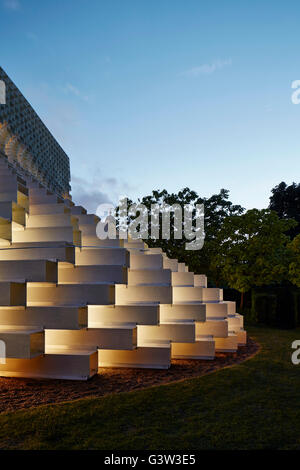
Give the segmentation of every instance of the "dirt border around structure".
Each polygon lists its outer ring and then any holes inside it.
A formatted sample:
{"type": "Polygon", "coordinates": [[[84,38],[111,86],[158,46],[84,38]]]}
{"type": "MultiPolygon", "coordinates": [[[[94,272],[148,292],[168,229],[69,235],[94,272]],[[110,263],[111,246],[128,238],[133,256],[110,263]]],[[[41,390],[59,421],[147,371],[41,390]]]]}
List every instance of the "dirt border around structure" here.
{"type": "Polygon", "coordinates": [[[247,344],[239,348],[236,353],[217,353],[215,360],[172,360],[172,367],[166,370],[111,368],[102,368],[101,373],[86,381],[53,380],[47,379],[25,379],[0,377],[0,413],[11,412],[21,409],[38,407],[42,405],[68,402],[84,398],[101,397],[115,393],[134,391],[160,385],[168,384],[206,375],[221,369],[239,364],[254,356],[260,349],[260,345],[252,339],[248,338],[247,344]]]}

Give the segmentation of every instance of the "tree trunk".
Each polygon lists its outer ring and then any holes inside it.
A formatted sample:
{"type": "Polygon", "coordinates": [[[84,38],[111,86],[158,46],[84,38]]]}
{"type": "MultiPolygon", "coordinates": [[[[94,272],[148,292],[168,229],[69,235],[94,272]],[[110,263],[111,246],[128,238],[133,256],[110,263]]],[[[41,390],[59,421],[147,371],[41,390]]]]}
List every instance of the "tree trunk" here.
{"type": "Polygon", "coordinates": [[[240,304],[240,308],[242,311],[244,304],[244,292],[241,292],[240,304]]]}

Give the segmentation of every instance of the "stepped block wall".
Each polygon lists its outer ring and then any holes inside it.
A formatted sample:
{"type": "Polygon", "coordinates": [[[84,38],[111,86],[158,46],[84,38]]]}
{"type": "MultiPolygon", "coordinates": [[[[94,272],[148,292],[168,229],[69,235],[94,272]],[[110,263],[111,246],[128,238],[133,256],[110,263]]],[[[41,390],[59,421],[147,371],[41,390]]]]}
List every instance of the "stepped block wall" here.
{"type": "Polygon", "coordinates": [[[96,226],[100,219],[69,200],[52,193],[28,173],[11,164],[6,158],[0,157],[0,345],[5,346],[5,357],[0,357],[0,376],[57,378],[86,380],[106,367],[124,367],[168,369],[173,359],[213,359],[216,352],[232,352],[246,342],[246,333],[243,328],[243,317],[236,312],[235,303],[223,301],[222,289],[208,288],[206,276],[192,273],[185,264],[169,258],[158,248],[150,248],[140,240],[100,240],[96,235],[96,226]]]}

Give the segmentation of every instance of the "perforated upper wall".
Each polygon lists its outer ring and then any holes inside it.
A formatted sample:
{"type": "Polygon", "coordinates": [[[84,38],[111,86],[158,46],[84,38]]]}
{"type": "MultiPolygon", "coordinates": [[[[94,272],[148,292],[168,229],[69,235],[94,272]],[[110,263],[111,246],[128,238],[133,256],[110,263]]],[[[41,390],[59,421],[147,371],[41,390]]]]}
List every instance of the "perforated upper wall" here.
{"type": "Polygon", "coordinates": [[[69,193],[70,189],[70,165],[68,157],[34,110],[29,103],[0,66],[0,80],[3,80],[6,86],[6,104],[0,104],[0,125],[5,125],[8,130],[6,133],[6,145],[3,150],[7,153],[8,144],[14,147],[16,158],[22,165],[22,158],[17,158],[22,154],[26,153],[26,158],[23,158],[27,163],[30,158],[30,164],[26,163],[26,170],[34,169],[34,175],[50,189],[61,195],[65,195],[69,193]]]}

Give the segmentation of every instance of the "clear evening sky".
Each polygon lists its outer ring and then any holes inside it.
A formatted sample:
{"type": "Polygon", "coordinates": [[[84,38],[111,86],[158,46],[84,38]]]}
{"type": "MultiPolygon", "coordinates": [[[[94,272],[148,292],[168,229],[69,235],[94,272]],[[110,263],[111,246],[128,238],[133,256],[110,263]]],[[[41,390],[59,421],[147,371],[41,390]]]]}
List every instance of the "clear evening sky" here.
{"type": "Polygon", "coordinates": [[[99,203],[108,201],[117,202],[119,196],[125,195],[134,199],[150,193],[154,189],[166,189],[171,193],[187,186],[204,196],[209,196],[223,188],[229,189],[231,200],[248,208],[267,206],[271,188],[282,181],[299,183],[300,123],[300,105],[291,104],[292,82],[300,78],[299,20],[300,5],[298,1],[265,1],[137,0],[0,0],[1,65],[27,98],[70,157],[74,200],[94,209],[99,203]]]}

